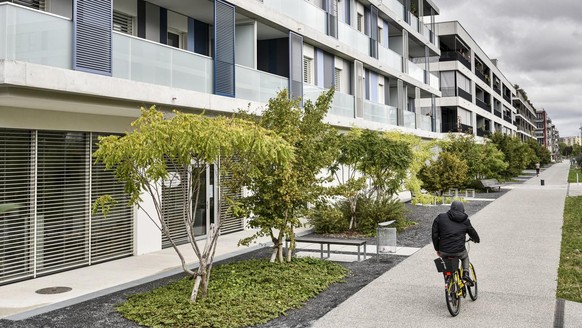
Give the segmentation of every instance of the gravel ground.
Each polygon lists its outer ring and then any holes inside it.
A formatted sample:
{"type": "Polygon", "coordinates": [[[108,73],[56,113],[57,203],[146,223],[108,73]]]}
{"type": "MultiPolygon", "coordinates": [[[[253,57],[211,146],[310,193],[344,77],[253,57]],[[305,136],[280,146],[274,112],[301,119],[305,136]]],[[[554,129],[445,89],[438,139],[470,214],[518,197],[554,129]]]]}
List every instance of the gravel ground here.
{"type": "MultiPolygon", "coordinates": [[[[90,326],[94,328],[103,327],[139,327],[138,325],[121,317],[114,309],[116,304],[124,301],[128,295],[143,292],[164,284],[183,275],[177,275],[104,296],[17,322],[0,320],[0,327],[22,328],[35,327],[85,327],[90,326]]],[[[341,303],[370,282],[402,261],[406,257],[396,256],[382,256],[379,262],[374,257],[363,262],[341,263],[351,271],[345,281],[333,285],[328,289],[309,301],[301,308],[288,311],[287,315],[273,320],[266,324],[256,327],[265,328],[291,328],[308,327],[313,322],[341,303]]],[[[407,203],[408,218],[417,223],[397,236],[398,246],[417,247],[423,247],[431,242],[430,233],[433,219],[440,213],[448,210],[448,206],[441,205],[433,206],[415,206],[407,203]]],[[[489,204],[489,201],[470,201],[465,204],[466,213],[470,216],[489,204]]],[[[269,257],[270,249],[261,249],[226,261],[234,261],[248,258],[269,257]]],[[[477,194],[476,198],[498,198],[508,191],[506,189],[499,192],[483,193],[477,194]]],[[[370,238],[369,243],[375,243],[375,239],[370,238]]]]}

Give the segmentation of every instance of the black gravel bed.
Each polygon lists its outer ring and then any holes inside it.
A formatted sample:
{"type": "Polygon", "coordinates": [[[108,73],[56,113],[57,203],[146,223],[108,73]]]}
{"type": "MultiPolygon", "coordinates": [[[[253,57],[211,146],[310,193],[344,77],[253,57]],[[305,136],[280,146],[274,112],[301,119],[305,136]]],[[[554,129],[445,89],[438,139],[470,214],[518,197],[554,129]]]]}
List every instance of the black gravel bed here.
{"type": "MultiPolygon", "coordinates": [[[[90,326],[94,328],[103,327],[141,327],[133,322],[123,318],[115,310],[115,306],[124,301],[130,295],[147,291],[183,277],[183,273],[174,276],[151,282],[46,313],[37,315],[31,318],[19,321],[0,320],[0,327],[20,328],[39,327],[85,327],[90,326]]],[[[301,308],[290,310],[285,315],[257,327],[264,328],[291,328],[308,327],[316,320],[338,305],[372,281],[395,266],[407,257],[400,256],[381,256],[379,260],[372,253],[367,260],[359,262],[340,263],[350,270],[343,282],[334,284],[328,289],[306,303],[301,308]]],[[[408,219],[416,223],[397,235],[397,246],[416,247],[423,247],[431,242],[430,234],[433,220],[439,213],[448,211],[449,205],[418,206],[406,203],[408,219]]],[[[263,248],[219,262],[216,264],[252,258],[269,258],[271,249],[263,248]]],[[[467,215],[472,215],[491,203],[490,201],[469,201],[464,204],[467,215]]],[[[476,194],[476,198],[487,198],[496,199],[504,194],[509,190],[503,189],[498,192],[480,193],[476,194]]],[[[365,238],[371,245],[376,243],[375,238],[365,238]]],[[[478,228],[478,222],[473,224],[478,228]]]]}

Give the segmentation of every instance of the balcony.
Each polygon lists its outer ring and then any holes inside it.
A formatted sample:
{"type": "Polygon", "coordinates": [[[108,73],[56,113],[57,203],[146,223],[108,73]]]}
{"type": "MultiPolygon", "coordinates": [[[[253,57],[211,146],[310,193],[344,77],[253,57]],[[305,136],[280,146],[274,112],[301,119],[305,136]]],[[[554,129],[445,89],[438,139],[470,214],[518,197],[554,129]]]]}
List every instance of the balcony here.
{"type": "Polygon", "coordinates": [[[72,69],[73,25],[71,20],[35,10],[19,7],[6,3],[0,5],[0,60],[7,60],[20,61],[67,69],[72,69]]]}
{"type": "Polygon", "coordinates": [[[439,60],[440,61],[458,61],[462,63],[463,65],[469,69],[471,69],[471,64],[469,60],[458,52],[456,51],[443,51],[439,60]]]}
{"type": "Polygon", "coordinates": [[[408,111],[404,110],[406,111],[403,111],[403,127],[406,127],[411,129],[415,129],[416,127],[416,113],[408,111]]]}
{"type": "Polygon", "coordinates": [[[264,6],[272,10],[288,16],[295,20],[316,30],[324,34],[327,34],[327,18],[324,10],[305,1],[296,1],[290,6],[288,0],[263,0],[264,6]]]}
{"type": "Polygon", "coordinates": [[[478,128],[476,132],[477,136],[482,137],[486,137],[491,134],[490,133],[490,132],[484,129],[480,128],[478,128]]]}
{"type": "Polygon", "coordinates": [[[503,97],[507,102],[511,103],[511,96],[504,94],[503,97]]]}
{"type": "Polygon", "coordinates": [[[431,73],[429,76],[430,81],[430,86],[438,90],[439,90],[440,86],[440,82],[439,78],[435,75],[431,73]]]}
{"type": "MultiPolygon", "coordinates": [[[[112,76],[133,81],[149,83],[171,87],[208,93],[213,93],[213,62],[212,58],[193,53],[147,40],[120,33],[114,32],[112,40],[112,76]]],[[[238,75],[236,81],[241,81],[238,75]]],[[[243,85],[241,91],[245,94],[243,85]]],[[[238,69],[240,73],[245,73],[238,69]]]]}
{"type": "Polygon", "coordinates": [[[500,118],[502,117],[502,115],[501,111],[495,110],[494,111],[494,115],[500,118]]]}
{"type": "Polygon", "coordinates": [[[425,83],[424,74],[425,70],[419,67],[411,61],[408,61],[408,67],[409,75],[418,81],[422,83],[425,83]]]}
{"type": "Polygon", "coordinates": [[[448,132],[458,132],[462,133],[471,134],[473,133],[473,127],[469,125],[454,123],[443,122],[442,124],[442,128],[441,132],[445,133],[448,132]]]}
{"type": "Polygon", "coordinates": [[[363,107],[364,114],[363,118],[365,120],[397,126],[397,109],[394,107],[372,102],[365,100],[364,103],[364,109],[363,107]]]}
{"type": "Polygon", "coordinates": [[[501,90],[499,86],[493,85],[493,89],[497,94],[501,95],[501,90]]]}
{"type": "Polygon", "coordinates": [[[478,106],[483,109],[489,112],[491,111],[491,107],[490,104],[485,103],[483,100],[477,98],[476,101],[477,106],[478,106]]]}
{"type": "MultiPolygon", "coordinates": [[[[410,25],[414,31],[419,32],[420,32],[418,28],[418,18],[414,15],[412,13],[408,13],[409,17],[410,17],[409,22],[410,25]]],[[[427,36],[428,38],[428,35],[427,36]]]]}
{"type": "Polygon", "coordinates": [[[280,76],[238,65],[235,66],[235,73],[236,97],[248,100],[266,103],[277,94],[280,90],[288,88],[288,79],[280,76]]]}
{"type": "Polygon", "coordinates": [[[386,64],[399,72],[402,72],[402,57],[398,54],[390,49],[384,47],[384,46],[380,45],[378,48],[379,52],[379,60],[381,64],[386,64]]]}
{"type": "Polygon", "coordinates": [[[402,4],[396,0],[387,0],[389,1],[384,1],[383,4],[385,5],[396,14],[396,17],[401,19],[404,20],[404,8],[402,4]]]}
{"type": "MultiPolygon", "coordinates": [[[[361,32],[342,22],[338,22],[338,40],[341,42],[351,46],[357,51],[362,53],[369,54],[370,38],[361,32]]],[[[402,71],[401,64],[399,71],[402,71]]],[[[379,48],[383,48],[381,45],[379,48]]]]}
{"type": "Polygon", "coordinates": [[[469,101],[472,102],[472,94],[460,88],[457,88],[457,92],[458,96],[464,98],[464,99],[469,101]]]}
{"type": "Polygon", "coordinates": [[[475,75],[484,82],[488,85],[489,85],[489,80],[488,82],[487,78],[484,73],[480,71],[477,69],[475,69],[475,75]]]}
{"type": "MultiPolygon", "coordinates": [[[[349,118],[355,118],[355,109],[354,96],[347,94],[341,93],[336,91],[332,103],[331,107],[328,112],[328,114],[349,118]]],[[[323,93],[327,91],[327,89],[315,86],[308,84],[303,84],[304,94],[304,99],[309,100],[315,102],[319,96],[323,93]]]]}

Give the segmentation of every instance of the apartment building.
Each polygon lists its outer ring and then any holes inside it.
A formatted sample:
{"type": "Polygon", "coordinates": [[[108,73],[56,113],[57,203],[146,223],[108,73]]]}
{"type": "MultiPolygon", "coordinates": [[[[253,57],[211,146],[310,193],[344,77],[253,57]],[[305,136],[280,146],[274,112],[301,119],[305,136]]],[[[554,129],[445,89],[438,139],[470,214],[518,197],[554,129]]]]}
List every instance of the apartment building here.
{"type": "MultiPolygon", "coordinates": [[[[124,133],[139,114],[139,107],[154,105],[163,110],[175,109],[192,113],[204,111],[210,115],[228,114],[240,108],[260,108],[279,90],[287,87],[294,98],[314,99],[323,90],[333,87],[337,92],[327,121],[343,130],[353,126],[382,130],[398,129],[427,138],[439,138],[442,124],[437,114],[436,99],[441,95],[438,77],[430,72],[430,59],[440,57],[434,17],[440,11],[431,0],[230,0],[177,0],[15,0],[0,2],[0,180],[0,203],[19,203],[21,208],[0,216],[0,285],[128,256],[143,254],[168,247],[169,243],[143,213],[126,206],[122,188],[110,173],[90,159],[99,135],[124,133]],[[92,200],[105,193],[111,194],[121,201],[106,218],[90,214],[92,200]]],[[[210,225],[224,208],[213,197],[218,189],[215,166],[209,162],[202,202],[207,206],[194,213],[196,235],[203,239],[210,225]]],[[[167,209],[164,220],[178,227],[180,222],[171,210],[176,201],[170,186],[163,189],[163,207],[167,209]]],[[[243,230],[243,221],[228,217],[223,224],[223,233],[243,230]]],[[[185,233],[176,228],[175,237],[185,241],[185,233]]],[[[144,199],[145,208],[153,205],[144,199]]]]}
{"type": "Polygon", "coordinates": [[[460,132],[482,137],[497,131],[507,134],[515,135],[517,131],[516,122],[517,112],[511,100],[516,97],[516,91],[514,87],[497,67],[497,61],[488,57],[458,21],[442,22],[435,25],[440,42],[441,56],[430,63],[430,70],[436,72],[440,75],[441,98],[436,99],[436,107],[440,108],[439,115],[440,123],[439,132],[460,132]]]}
{"type": "Polygon", "coordinates": [[[524,142],[530,139],[535,139],[536,121],[537,117],[535,108],[528,99],[527,94],[522,88],[516,87],[517,96],[513,98],[513,105],[516,110],[516,113],[514,123],[517,129],[517,136],[524,142]]]}
{"type": "Polygon", "coordinates": [[[566,144],[568,146],[572,146],[577,145],[582,146],[582,138],[578,136],[572,136],[568,137],[564,137],[560,138],[560,142],[562,142],[566,144]]]}
{"type": "Polygon", "coordinates": [[[556,127],[547,113],[546,109],[540,109],[536,111],[536,125],[535,136],[538,142],[539,143],[547,148],[550,152],[552,161],[556,161],[559,157],[559,132],[556,127]]]}

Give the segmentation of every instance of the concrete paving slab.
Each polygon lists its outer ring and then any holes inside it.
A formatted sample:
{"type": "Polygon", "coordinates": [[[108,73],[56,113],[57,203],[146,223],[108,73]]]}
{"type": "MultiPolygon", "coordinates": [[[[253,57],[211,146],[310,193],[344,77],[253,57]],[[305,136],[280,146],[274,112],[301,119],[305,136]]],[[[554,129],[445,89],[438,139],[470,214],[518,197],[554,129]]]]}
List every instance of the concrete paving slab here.
{"type": "Polygon", "coordinates": [[[564,328],[577,328],[582,327],[582,303],[573,302],[569,301],[565,301],[564,318],[564,328]]]}

